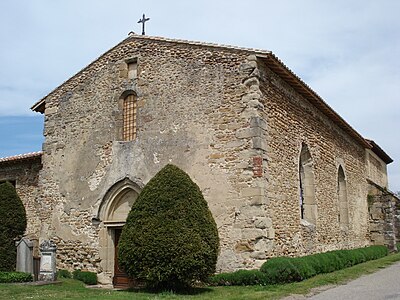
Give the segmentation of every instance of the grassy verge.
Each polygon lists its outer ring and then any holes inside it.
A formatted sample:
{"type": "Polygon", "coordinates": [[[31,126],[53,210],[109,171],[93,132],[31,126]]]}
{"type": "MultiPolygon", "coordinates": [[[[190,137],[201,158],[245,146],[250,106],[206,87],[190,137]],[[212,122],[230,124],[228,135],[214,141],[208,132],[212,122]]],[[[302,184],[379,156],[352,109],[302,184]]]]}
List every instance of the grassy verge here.
{"type": "Polygon", "coordinates": [[[17,284],[0,284],[0,299],[97,299],[136,299],[140,300],[149,299],[153,300],[164,299],[213,299],[217,300],[228,299],[248,299],[252,300],[261,299],[277,299],[292,294],[308,294],[311,290],[325,285],[340,284],[356,278],[362,275],[372,273],[391,264],[400,260],[400,252],[377,260],[364,263],[342,270],[327,274],[322,274],[301,282],[282,285],[266,286],[232,287],[224,287],[202,288],[195,289],[183,295],[180,295],[168,292],[154,294],[142,291],[117,291],[86,288],[83,283],[70,279],[63,279],[62,284],[42,286],[36,286],[17,284]]]}

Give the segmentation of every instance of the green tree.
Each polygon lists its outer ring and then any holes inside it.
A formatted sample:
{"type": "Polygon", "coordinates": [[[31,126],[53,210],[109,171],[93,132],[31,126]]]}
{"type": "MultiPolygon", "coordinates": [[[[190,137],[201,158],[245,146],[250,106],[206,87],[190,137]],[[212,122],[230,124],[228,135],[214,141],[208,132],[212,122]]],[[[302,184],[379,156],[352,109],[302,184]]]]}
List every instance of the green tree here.
{"type": "Polygon", "coordinates": [[[15,189],[11,183],[8,182],[0,184],[0,258],[0,271],[14,271],[16,266],[16,252],[15,239],[21,236],[25,232],[26,226],[26,216],[25,209],[22,202],[17,194],[15,189]]]}
{"type": "Polygon", "coordinates": [[[133,205],[123,229],[119,243],[119,255],[120,263],[130,277],[146,281],[148,287],[175,289],[189,286],[196,281],[203,281],[215,272],[219,243],[218,233],[215,221],[199,188],[184,171],[173,165],[167,165],[149,181],[133,205]]]}

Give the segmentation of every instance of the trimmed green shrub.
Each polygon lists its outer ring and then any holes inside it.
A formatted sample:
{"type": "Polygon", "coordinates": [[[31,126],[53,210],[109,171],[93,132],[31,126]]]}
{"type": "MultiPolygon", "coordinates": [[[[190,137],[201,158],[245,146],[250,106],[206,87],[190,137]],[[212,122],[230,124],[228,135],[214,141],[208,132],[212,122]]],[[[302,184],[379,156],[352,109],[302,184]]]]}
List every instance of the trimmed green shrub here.
{"type": "Polygon", "coordinates": [[[307,257],[296,257],[298,258],[293,258],[291,262],[297,268],[302,280],[315,276],[317,273],[314,267],[313,261],[311,260],[307,257]]]}
{"type": "Polygon", "coordinates": [[[301,273],[297,267],[292,263],[293,259],[289,257],[278,257],[270,259],[265,263],[261,266],[260,271],[266,274],[268,282],[272,284],[284,283],[289,282],[300,281],[304,279],[301,273]]]}
{"type": "Polygon", "coordinates": [[[261,285],[268,285],[268,279],[266,274],[258,270],[239,270],[232,273],[221,273],[210,277],[208,281],[209,285],[220,286],[238,286],[261,285]]]}
{"type": "Polygon", "coordinates": [[[354,264],[359,264],[365,262],[367,260],[364,252],[360,249],[356,249],[353,251],[352,252],[354,264]]]}
{"type": "MultiPolygon", "coordinates": [[[[313,271],[314,275],[316,275],[322,273],[323,273],[323,263],[321,260],[321,259],[314,255],[310,255],[308,256],[301,257],[297,258],[302,260],[300,261],[304,261],[313,271]]],[[[312,277],[313,275],[309,276],[312,277]]]]}
{"type": "Polygon", "coordinates": [[[14,187],[11,183],[8,182],[0,184],[0,262],[0,271],[14,271],[16,266],[16,251],[15,240],[24,234],[26,227],[26,215],[24,206],[16,192],[14,187]]]}
{"type": "Polygon", "coordinates": [[[119,251],[118,255],[120,264],[129,276],[145,282],[148,287],[162,289],[177,289],[188,286],[197,281],[204,281],[215,272],[218,253],[219,241],[216,224],[205,200],[199,188],[190,178],[187,174],[177,167],[172,165],[167,165],[148,182],[133,205],[123,229],[119,243],[119,251]]]}
{"type": "Polygon", "coordinates": [[[307,256],[294,258],[286,257],[281,257],[273,258],[264,263],[260,269],[267,277],[267,282],[272,284],[299,281],[309,278],[317,274],[328,273],[370,260],[372,260],[386,256],[388,253],[388,249],[384,246],[370,246],[370,247],[348,250],[342,250],[332,251],[324,253],[320,253],[307,256]]]}
{"type": "Polygon", "coordinates": [[[231,273],[223,273],[212,276],[209,280],[209,285],[262,285],[286,283],[290,282],[299,281],[309,278],[321,273],[326,273],[352,266],[366,260],[371,260],[383,257],[388,254],[388,249],[384,246],[370,246],[370,247],[348,250],[337,250],[324,253],[320,253],[302,257],[290,258],[292,257],[282,257],[272,258],[262,265],[260,271],[256,270],[241,270],[231,273]]]}
{"type": "Polygon", "coordinates": [[[74,271],[73,272],[73,279],[75,279],[83,282],[88,285],[96,285],[97,283],[97,274],[93,272],[77,270],[76,270],[74,271]]]}
{"type": "Polygon", "coordinates": [[[331,252],[327,252],[325,253],[321,253],[310,255],[311,259],[315,260],[313,266],[316,271],[317,274],[333,272],[334,271],[343,268],[343,263],[341,263],[340,259],[335,253],[331,252]]]}
{"type": "Polygon", "coordinates": [[[61,269],[59,270],[58,270],[57,274],[57,278],[72,278],[71,274],[72,273],[65,269],[61,269]]]}
{"type": "Polygon", "coordinates": [[[363,248],[360,248],[361,252],[362,250],[367,261],[377,259],[385,256],[388,255],[389,252],[387,247],[386,246],[382,246],[376,245],[375,246],[371,246],[363,248]]]}
{"type": "Polygon", "coordinates": [[[14,283],[25,282],[29,282],[33,281],[33,279],[32,274],[28,273],[20,272],[0,272],[0,283],[14,283]]]}
{"type": "Polygon", "coordinates": [[[332,253],[335,253],[339,258],[341,262],[341,269],[344,268],[352,266],[355,264],[354,255],[352,254],[352,250],[334,250],[336,251],[332,251],[332,253]]]}

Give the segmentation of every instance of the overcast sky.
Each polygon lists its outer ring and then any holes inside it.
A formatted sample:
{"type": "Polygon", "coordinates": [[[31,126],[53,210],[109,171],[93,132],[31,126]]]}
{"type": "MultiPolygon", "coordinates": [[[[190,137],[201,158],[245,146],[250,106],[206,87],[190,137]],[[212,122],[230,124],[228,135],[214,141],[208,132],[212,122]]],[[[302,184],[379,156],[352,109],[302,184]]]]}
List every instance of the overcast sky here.
{"type": "Polygon", "coordinates": [[[146,25],[146,34],[156,36],[211,42],[271,50],[315,91],[354,128],[365,137],[374,140],[396,161],[389,165],[390,190],[400,191],[400,15],[400,0],[348,0],[344,1],[302,0],[243,0],[183,1],[92,0],[0,0],[0,119],[0,157],[41,150],[43,116],[29,111],[30,106],[124,38],[130,31],[141,32],[141,27],[137,22],[143,13],[152,19],[146,25]]]}

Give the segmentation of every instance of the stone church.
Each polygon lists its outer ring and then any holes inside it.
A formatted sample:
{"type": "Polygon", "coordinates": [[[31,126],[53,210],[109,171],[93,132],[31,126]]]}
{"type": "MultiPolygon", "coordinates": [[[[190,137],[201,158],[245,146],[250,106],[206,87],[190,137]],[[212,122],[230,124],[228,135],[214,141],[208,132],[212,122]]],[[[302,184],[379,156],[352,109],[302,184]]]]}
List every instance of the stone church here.
{"type": "Polygon", "coordinates": [[[217,223],[220,239],[220,251],[217,271],[257,268],[270,257],[283,255],[298,256],[337,249],[361,247],[373,244],[385,244],[392,248],[398,237],[396,198],[388,189],[387,166],[393,160],[373,141],[367,140],[358,133],[306,84],[270,51],[138,35],[132,34],[33,105],[31,110],[45,115],[43,151],[0,159],[0,181],[10,180],[15,186],[27,210],[28,225],[25,236],[39,244],[42,240],[52,240],[57,246],[57,269],[79,269],[97,272],[100,283],[124,284],[125,273],[119,269],[116,254],[119,236],[130,208],[144,186],[165,164],[172,163],[185,170],[200,187],[217,223]]]}

